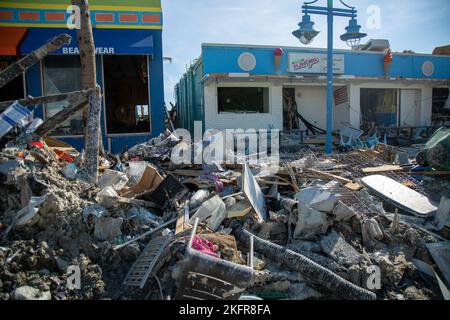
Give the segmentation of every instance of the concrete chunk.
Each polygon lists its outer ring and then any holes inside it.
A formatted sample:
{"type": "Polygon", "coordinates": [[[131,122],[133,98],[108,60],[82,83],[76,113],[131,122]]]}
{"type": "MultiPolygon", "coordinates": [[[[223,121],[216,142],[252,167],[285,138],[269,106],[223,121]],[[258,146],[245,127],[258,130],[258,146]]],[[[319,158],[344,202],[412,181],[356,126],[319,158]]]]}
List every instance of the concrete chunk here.
{"type": "Polygon", "coordinates": [[[333,211],[333,214],[336,222],[344,222],[348,221],[356,215],[355,211],[350,207],[346,205],[341,201],[339,200],[333,211]]]}
{"type": "Polygon", "coordinates": [[[296,199],[308,205],[313,209],[324,212],[332,212],[338,200],[338,196],[322,188],[318,187],[310,187],[304,189],[295,195],[296,199]]]}
{"type": "Polygon", "coordinates": [[[321,212],[310,207],[304,203],[300,202],[299,207],[298,219],[296,227],[294,231],[294,238],[306,240],[310,239],[319,234],[324,234],[332,223],[329,216],[325,212],[321,212]]]}
{"type": "Polygon", "coordinates": [[[335,231],[333,230],[328,236],[324,237],[321,241],[322,250],[331,257],[335,261],[342,265],[349,266],[359,263],[363,261],[363,256],[362,256],[335,231]]]}
{"type": "Polygon", "coordinates": [[[16,289],[12,292],[12,296],[14,300],[51,300],[51,294],[49,291],[43,292],[35,288],[28,286],[23,286],[16,289]]]}

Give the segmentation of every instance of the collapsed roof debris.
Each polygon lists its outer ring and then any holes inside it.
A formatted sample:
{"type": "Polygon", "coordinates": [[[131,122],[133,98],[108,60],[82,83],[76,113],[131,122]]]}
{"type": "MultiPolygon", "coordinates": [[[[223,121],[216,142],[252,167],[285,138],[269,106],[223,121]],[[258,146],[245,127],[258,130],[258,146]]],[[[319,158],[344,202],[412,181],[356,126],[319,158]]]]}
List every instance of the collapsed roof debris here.
{"type": "MultiPolygon", "coordinates": [[[[345,148],[333,156],[326,156],[314,145],[304,146],[296,151],[280,154],[280,164],[273,171],[273,163],[256,163],[239,158],[237,164],[179,164],[172,162],[172,152],[194,151],[199,145],[182,140],[169,131],[120,155],[98,154],[101,147],[98,122],[100,89],[92,82],[85,90],[59,95],[4,102],[6,109],[0,116],[1,151],[0,156],[0,299],[31,300],[104,299],[365,299],[448,299],[449,263],[449,194],[441,192],[449,189],[447,157],[449,151],[448,134],[443,130],[429,142],[417,159],[410,159],[406,151],[383,144],[378,138],[372,149],[345,148]],[[81,154],[69,145],[48,137],[49,132],[89,105],[89,119],[86,127],[86,151],[81,154]],[[33,119],[28,108],[36,104],[67,100],[68,106],[48,120],[33,119]]],[[[0,74],[0,87],[69,39],[63,34],[28,56],[0,74]]]]}
{"type": "Polygon", "coordinates": [[[373,177],[373,173],[363,169],[393,165],[384,161],[382,152],[355,149],[328,157],[308,146],[294,153],[282,154],[278,173],[267,173],[264,167],[249,164],[216,166],[176,165],[170,161],[170,154],[178,139],[168,131],[159,137],[131,149],[119,157],[105,156],[99,160],[99,180],[95,185],[83,173],[83,155],[53,139],[35,137],[27,143],[13,138],[0,153],[0,233],[0,298],[5,299],[199,299],[245,299],[249,296],[270,299],[439,299],[448,296],[448,262],[445,256],[448,249],[449,227],[448,196],[444,191],[449,182],[442,176],[411,175],[408,166],[379,173],[411,191],[417,192],[433,205],[435,210],[424,215],[412,215],[394,193],[388,199],[365,187],[365,177],[373,177]],[[69,286],[73,266],[80,268],[80,289],[69,286]],[[429,187],[441,183],[440,204],[428,196],[429,187]],[[379,286],[371,282],[375,271],[380,270],[379,286]],[[215,279],[222,280],[220,287],[215,279]],[[207,179],[213,174],[217,179],[207,179]]]}

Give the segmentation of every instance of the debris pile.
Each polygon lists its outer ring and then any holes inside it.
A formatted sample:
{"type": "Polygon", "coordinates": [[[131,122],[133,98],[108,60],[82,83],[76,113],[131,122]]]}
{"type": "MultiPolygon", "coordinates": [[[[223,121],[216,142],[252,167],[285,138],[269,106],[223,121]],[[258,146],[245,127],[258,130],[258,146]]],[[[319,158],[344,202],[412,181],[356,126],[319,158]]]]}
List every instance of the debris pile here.
{"type": "Polygon", "coordinates": [[[249,162],[231,165],[177,165],[171,162],[172,151],[184,143],[169,131],[118,156],[106,155],[99,160],[99,180],[94,184],[82,166],[84,155],[56,140],[45,137],[25,144],[16,139],[5,145],[0,154],[0,298],[21,300],[78,299],[238,299],[243,295],[261,299],[437,299],[448,298],[449,264],[449,196],[442,187],[436,203],[428,194],[430,183],[418,179],[425,177],[434,184],[448,185],[448,180],[441,176],[417,175],[383,160],[383,152],[356,149],[327,157],[309,146],[283,155],[278,169],[269,172],[264,164],[253,165],[249,162]],[[402,196],[413,191],[414,196],[402,196]]]}

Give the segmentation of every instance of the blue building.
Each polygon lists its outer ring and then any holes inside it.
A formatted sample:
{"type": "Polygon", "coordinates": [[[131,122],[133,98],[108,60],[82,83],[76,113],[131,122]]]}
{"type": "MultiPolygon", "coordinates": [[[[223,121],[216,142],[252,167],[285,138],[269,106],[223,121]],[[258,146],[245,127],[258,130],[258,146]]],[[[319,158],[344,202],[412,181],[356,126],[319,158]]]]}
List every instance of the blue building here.
{"type": "MultiPolygon", "coordinates": [[[[322,129],[326,129],[326,49],[314,48],[219,44],[203,44],[201,56],[186,72],[175,87],[179,127],[193,131],[194,121],[202,121],[204,129],[287,129],[289,113],[287,101],[295,101],[296,110],[309,122],[322,129]]],[[[385,40],[373,40],[352,50],[334,50],[334,131],[348,124],[356,128],[387,127],[414,127],[431,125],[434,120],[450,120],[450,109],[443,107],[448,98],[450,78],[450,56],[412,53],[392,53],[392,60],[388,59],[389,42],[385,40]]],[[[301,122],[298,129],[306,129],[301,122]]]]}
{"type": "MultiPolygon", "coordinates": [[[[118,6],[117,1],[109,0],[100,1],[92,0],[90,6],[96,53],[97,81],[101,88],[103,95],[101,117],[102,136],[105,148],[113,153],[118,153],[160,134],[164,129],[164,96],[162,42],[162,13],[160,0],[132,0],[118,6]]],[[[66,21],[71,11],[67,9],[71,1],[44,0],[37,4],[24,0],[19,0],[12,3],[0,3],[0,65],[2,69],[38,48],[55,36],[66,33],[72,36],[71,43],[52,53],[30,69],[21,77],[0,89],[0,101],[14,100],[30,96],[36,97],[81,90],[81,67],[76,34],[76,30],[67,29],[66,21]]],[[[79,113],[52,132],[52,136],[68,143],[81,150],[84,145],[82,134],[82,114],[79,113]]],[[[65,101],[38,106],[34,110],[34,115],[45,120],[66,107],[65,101]]]]}

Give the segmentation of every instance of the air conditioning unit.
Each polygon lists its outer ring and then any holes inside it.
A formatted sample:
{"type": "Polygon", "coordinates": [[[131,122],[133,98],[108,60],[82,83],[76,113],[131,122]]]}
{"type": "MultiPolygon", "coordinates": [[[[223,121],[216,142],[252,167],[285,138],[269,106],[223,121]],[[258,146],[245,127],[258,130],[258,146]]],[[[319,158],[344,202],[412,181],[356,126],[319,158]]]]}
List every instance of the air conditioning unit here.
{"type": "Polygon", "coordinates": [[[364,51],[368,51],[383,52],[388,49],[390,48],[390,44],[388,40],[384,39],[370,39],[366,44],[360,45],[355,48],[355,50],[364,51]]]}

